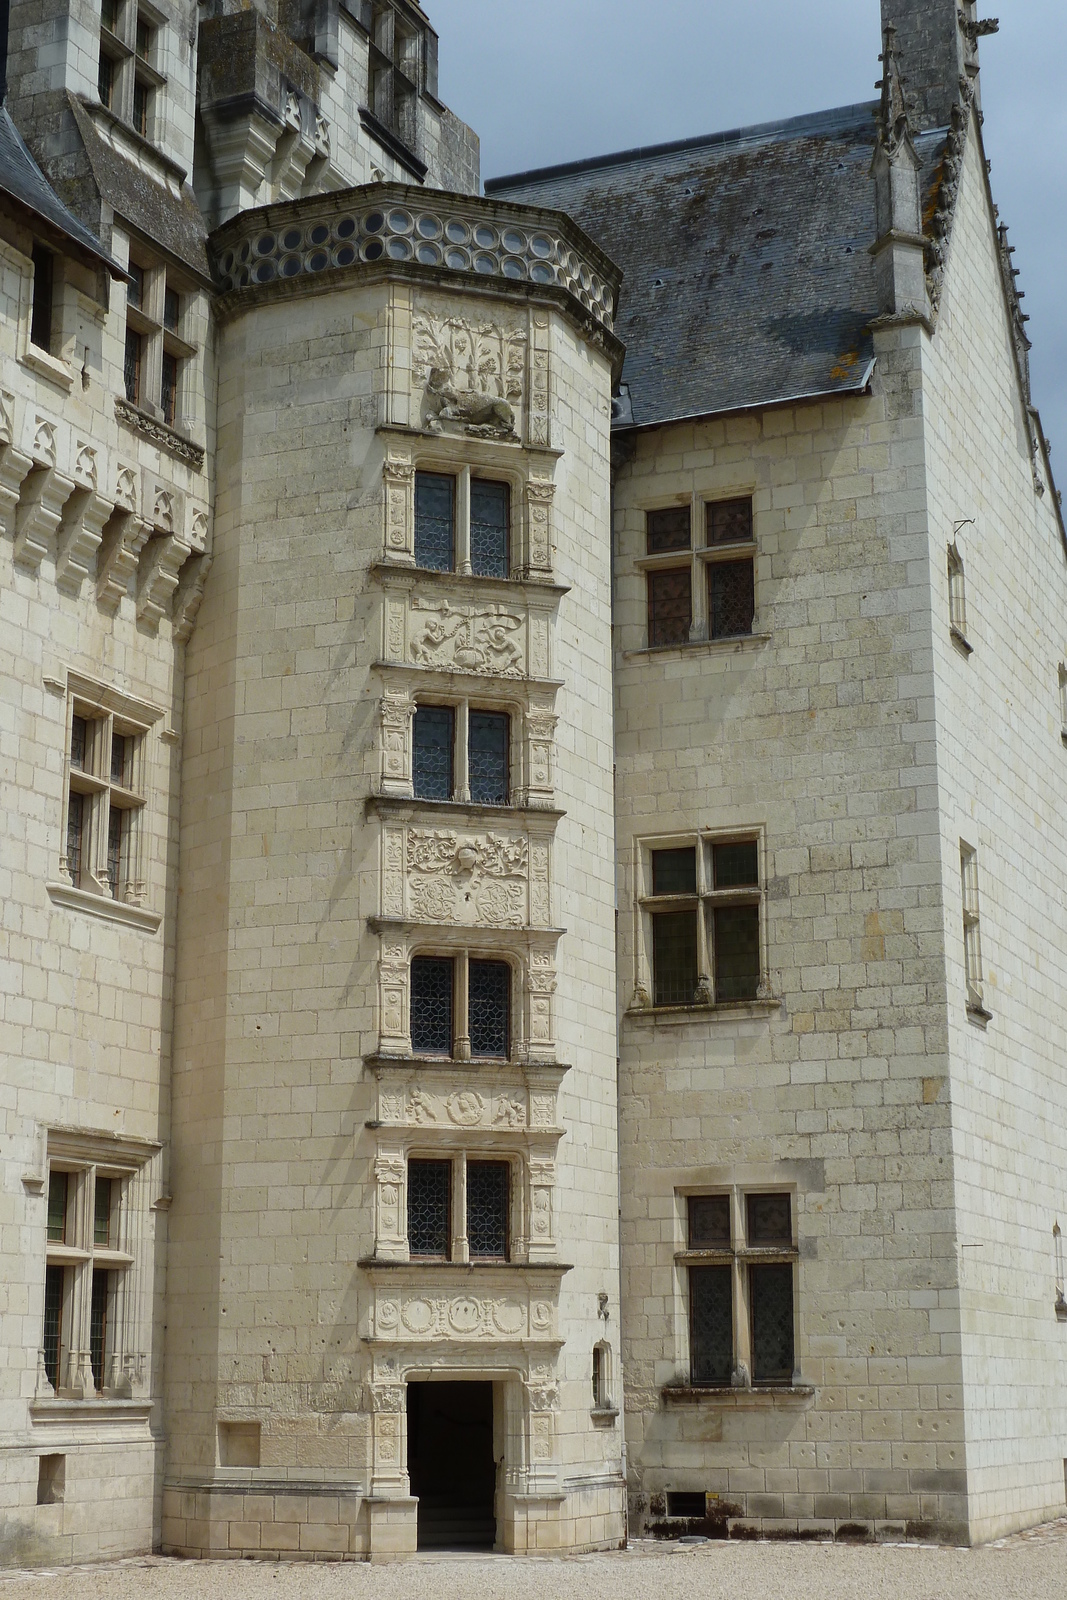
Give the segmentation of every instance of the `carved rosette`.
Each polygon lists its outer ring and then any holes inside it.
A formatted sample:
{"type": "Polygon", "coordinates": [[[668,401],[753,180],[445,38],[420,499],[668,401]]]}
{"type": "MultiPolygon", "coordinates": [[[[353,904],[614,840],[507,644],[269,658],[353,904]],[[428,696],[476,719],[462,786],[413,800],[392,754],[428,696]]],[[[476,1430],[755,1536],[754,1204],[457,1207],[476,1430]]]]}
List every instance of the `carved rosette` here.
{"type": "Polygon", "coordinates": [[[479,1289],[431,1289],[407,1284],[376,1287],[371,1312],[371,1338],[401,1344],[547,1344],[557,1338],[558,1312],[555,1293],[549,1295],[539,1287],[529,1289],[517,1284],[513,1287],[487,1291],[479,1289]]]}

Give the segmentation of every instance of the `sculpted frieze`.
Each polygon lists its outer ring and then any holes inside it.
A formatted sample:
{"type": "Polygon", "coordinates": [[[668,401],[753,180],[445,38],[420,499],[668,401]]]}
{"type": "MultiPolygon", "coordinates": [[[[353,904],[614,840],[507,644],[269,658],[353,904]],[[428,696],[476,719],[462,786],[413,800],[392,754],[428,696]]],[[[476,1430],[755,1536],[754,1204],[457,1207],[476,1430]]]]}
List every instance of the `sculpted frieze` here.
{"type": "Polygon", "coordinates": [[[553,1339],[556,1329],[556,1308],[548,1299],[528,1297],[520,1291],[511,1294],[439,1293],[408,1289],[378,1293],[373,1310],[373,1337],[408,1342],[452,1341],[457,1342],[491,1342],[553,1339]]]}
{"type": "Polygon", "coordinates": [[[475,437],[510,440],[518,438],[526,375],[528,335],[524,327],[455,316],[439,316],[417,309],[412,318],[412,375],[425,426],[437,433],[456,432],[475,437]]]}
{"type": "Polygon", "coordinates": [[[451,925],[517,928],[529,925],[549,926],[551,907],[550,861],[547,843],[521,835],[396,827],[384,829],[382,908],[385,916],[451,925]]]}

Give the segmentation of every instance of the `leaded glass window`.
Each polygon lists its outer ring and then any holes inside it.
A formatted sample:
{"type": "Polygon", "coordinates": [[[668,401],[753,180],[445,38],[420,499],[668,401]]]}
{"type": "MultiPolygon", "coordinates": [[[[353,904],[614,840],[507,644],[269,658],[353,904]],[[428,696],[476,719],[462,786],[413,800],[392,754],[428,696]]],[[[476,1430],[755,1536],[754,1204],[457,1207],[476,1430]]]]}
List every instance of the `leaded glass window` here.
{"type": "Polygon", "coordinates": [[[793,1269],[790,1263],[749,1266],[750,1309],[752,1329],[753,1382],[787,1384],[792,1381],[794,1366],[793,1269]]]}
{"type": "Polygon", "coordinates": [[[691,545],[691,510],[689,506],[653,510],[646,514],[646,547],[648,555],[679,550],[688,550],[691,545]]]}
{"type": "Polygon", "coordinates": [[[139,406],[141,398],[141,378],[143,341],[141,334],[127,327],[125,338],[124,363],[123,373],[124,377],[124,390],[126,401],[139,406]]]}
{"type": "Polygon", "coordinates": [[[168,351],[164,351],[161,360],[161,393],[160,404],[164,420],[168,425],[173,426],[175,418],[177,401],[179,364],[176,356],[168,351]]]}
{"type": "Polygon", "coordinates": [[[85,769],[88,731],[88,720],[76,714],[72,718],[72,725],[70,755],[71,766],[80,769],[85,769]]]}
{"type": "Polygon", "coordinates": [[[469,1030],[472,1056],[506,1058],[509,1054],[511,969],[505,962],[471,960],[469,964],[469,1030]]]}
{"type": "Polygon", "coordinates": [[[760,914],[759,905],[715,905],[712,909],[713,935],[713,960],[715,983],[715,996],[717,1003],[757,999],[761,979],[760,914]]]}
{"type": "Polygon", "coordinates": [[[687,1005],[694,1003],[697,983],[697,910],[655,913],[652,918],[653,938],[653,966],[656,1006],[687,1005]]]}
{"type": "Polygon", "coordinates": [[[732,1269],[730,1265],[689,1267],[690,1315],[690,1355],[691,1383],[695,1386],[717,1386],[730,1384],[733,1365],[732,1269]]]}
{"type": "Polygon", "coordinates": [[[110,1247],[111,1237],[111,1221],[113,1184],[111,1178],[97,1177],[95,1186],[94,1207],[94,1245],[104,1248],[110,1247]]]}
{"type": "Polygon", "coordinates": [[[712,850],[713,884],[716,890],[740,887],[759,887],[758,848],[755,839],[739,842],[713,843],[712,850]]]}
{"type": "Polygon", "coordinates": [[[488,805],[507,805],[509,800],[509,767],[510,719],[507,714],[471,711],[469,715],[468,736],[468,754],[470,799],[473,803],[488,805]]]}
{"type": "Polygon", "coordinates": [[[747,1230],[747,1243],[753,1247],[791,1247],[792,1241],[791,1199],[788,1193],[753,1193],[746,1196],[747,1230]]]}
{"type": "Polygon", "coordinates": [[[94,1267],[92,1274],[90,1310],[90,1363],[95,1387],[98,1392],[104,1390],[106,1375],[107,1337],[111,1274],[94,1267]]]}
{"type": "Polygon", "coordinates": [[[744,560],[713,562],[708,568],[710,638],[715,639],[751,635],[755,613],[754,561],[749,558],[744,560]]]}
{"type": "Polygon", "coordinates": [[[415,957],[411,963],[410,1000],[412,1049],[418,1054],[452,1055],[453,1047],[453,1015],[454,963],[451,958],[415,957]]]}
{"type": "Polygon", "coordinates": [[[44,1319],[42,1339],[45,1371],[53,1389],[58,1391],[60,1386],[61,1342],[65,1279],[65,1269],[59,1266],[47,1266],[45,1274],[44,1319]]]}
{"type": "Polygon", "coordinates": [[[690,1249],[705,1249],[730,1248],[731,1242],[730,1199],[728,1195],[690,1195],[687,1202],[689,1243],[690,1249]]]}
{"type": "Polygon", "coordinates": [[[448,801],[452,799],[454,791],[454,775],[453,768],[455,733],[455,712],[452,707],[419,705],[413,720],[413,787],[416,798],[448,801]]]}
{"type": "Polygon", "coordinates": [[[751,498],[708,503],[706,507],[706,540],[708,546],[738,543],[747,543],[753,541],[753,511],[751,498]]]}
{"type": "Polygon", "coordinates": [[[452,1169],[450,1161],[412,1159],[408,1163],[407,1178],[408,1242],[410,1255],[449,1259],[451,1254],[451,1189],[452,1169]]]}
{"type": "Polygon", "coordinates": [[[656,850],[652,852],[653,895],[660,896],[681,894],[696,895],[696,848],[691,846],[687,848],[656,850]]]}
{"type": "Polygon", "coordinates": [[[66,851],[67,866],[72,883],[75,887],[80,885],[83,867],[83,849],[85,825],[85,796],[75,791],[71,791],[68,800],[66,851]]]}
{"type": "Polygon", "coordinates": [[[66,1232],[69,1186],[69,1178],[66,1172],[51,1169],[49,1175],[47,1206],[47,1237],[50,1242],[64,1243],[66,1239],[66,1232]]]}
{"type": "Polygon", "coordinates": [[[113,897],[119,900],[122,896],[122,886],[125,873],[127,814],[122,810],[112,805],[108,818],[107,869],[108,880],[113,897]]]}
{"type": "Polygon", "coordinates": [[[493,577],[506,578],[510,573],[509,534],[510,514],[510,496],[507,484],[472,478],[470,485],[470,553],[471,567],[474,574],[493,577]]]}
{"type": "Polygon", "coordinates": [[[469,1252],[472,1259],[508,1259],[509,1167],[507,1162],[467,1161],[467,1228],[469,1252]]]}
{"type": "Polygon", "coordinates": [[[688,642],[692,621],[692,594],[691,571],[686,567],[667,571],[653,571],[647,575],[648,597],[648,641],[650,647],[674,645],[688,642]]]}
{"type": "Polygon", "coordinates": [[[449,475],[416,473],[415,494],[415,556],[417,566],[430,570],[451,571],[455,569],[455,479],[449,475]]]}

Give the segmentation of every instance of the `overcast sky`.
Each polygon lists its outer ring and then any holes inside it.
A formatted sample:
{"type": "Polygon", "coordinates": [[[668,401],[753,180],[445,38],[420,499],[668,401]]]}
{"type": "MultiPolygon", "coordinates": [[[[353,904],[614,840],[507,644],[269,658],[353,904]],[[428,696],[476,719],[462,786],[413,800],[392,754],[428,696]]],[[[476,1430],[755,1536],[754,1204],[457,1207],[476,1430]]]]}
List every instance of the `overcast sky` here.
{"type": "MultiPolygon", "coordinates": [[[[876,98],[880,43],[879,0],[423,0],[440,37],[441,97],[482,136],[482,176],[489,177],[639,145],[681,138],[876,98]]],[[[1010,228],[1029,315],[1034,396],[1054,448],[1053,465],[1060,489],[1067,488],[1067,7],[1063,0],[986,0],[980,15],[1000,14],[1001,32],[981,42],[984,131],[995,197],[1010,228]]]]}

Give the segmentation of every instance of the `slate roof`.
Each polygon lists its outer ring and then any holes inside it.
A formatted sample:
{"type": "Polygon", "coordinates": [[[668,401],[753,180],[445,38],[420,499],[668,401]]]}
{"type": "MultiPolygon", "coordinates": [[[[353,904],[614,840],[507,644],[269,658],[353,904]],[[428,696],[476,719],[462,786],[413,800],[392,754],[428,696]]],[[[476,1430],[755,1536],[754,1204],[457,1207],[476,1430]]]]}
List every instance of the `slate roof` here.
{"type": "Polygon", "coordinates": [[[44,231],[54,237],[57,233],[79,253],[85,253],[107,266],[113,276],[124,278],[126,274],[111,257],[97,237],[68,210],[55,193],[25,144],[5,106],[0,105],[0,192],[44,224],[44,231]]]}
{"type": "MultiPolygon", "coordinates": [[[[876,137],[876,102],[488,181],[485,193],[567,211],[624,271],[616,329],[627,350],[615,426],[645,426],[822,394],[853,392],[867,384],[873,356],[870,322],[878,314],[871,246],[875,238],[874,187],[869,171],[876,137]]],[[[939,166],[946,134],[940,129],[915,140],[929,191],[939,166]]]]}

